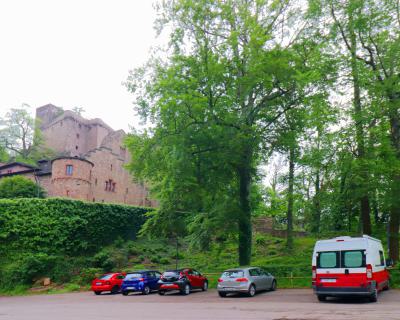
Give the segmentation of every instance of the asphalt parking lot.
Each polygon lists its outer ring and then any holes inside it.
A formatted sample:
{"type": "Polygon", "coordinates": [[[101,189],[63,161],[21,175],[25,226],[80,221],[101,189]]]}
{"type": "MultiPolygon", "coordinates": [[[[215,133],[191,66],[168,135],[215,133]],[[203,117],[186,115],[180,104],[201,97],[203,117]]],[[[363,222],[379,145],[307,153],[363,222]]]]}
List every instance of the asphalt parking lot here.
{"type": "Polygon", "coordinates": [[[64,294],[9,297],[0,297],[0,320],[43,320],[52,319],[63,320],[80,319],[84,320],[101,319],[225,319],[307,320],[354,319],[369,319],[400,320],[400,290],[394,290],[381,293],[377,303],[370,303],[364,300],[330,300],[320,304],[310,289],[282,289],[274,292],[261,293],[252,298],[244,297],[236,297],[220,298],[214,289],[207,292],[194,292],[187,296],[182,296],[178,294],[169,294],[165,296],[160,296],[156,293],[146,296],[134,294],[127,296],[106,294],[97,296],[90,292],[64,294]]]}

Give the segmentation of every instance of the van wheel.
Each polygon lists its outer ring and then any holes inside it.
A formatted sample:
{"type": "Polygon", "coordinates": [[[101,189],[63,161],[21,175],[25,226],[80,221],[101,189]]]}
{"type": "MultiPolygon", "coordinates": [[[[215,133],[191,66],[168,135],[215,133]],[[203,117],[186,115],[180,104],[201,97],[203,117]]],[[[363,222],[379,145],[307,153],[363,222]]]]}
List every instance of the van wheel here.
{"type": "Polygon", "coordinates": [[[102,293],[99,291],[94,291],[95,296],[96,295],[100,295],[102,293]]]}
{"type": "Polygon", "coordinates": [[[158,290],[158,294],[161,295],[165,295],[165,291],[160,290],[159,292],[158,290]]]}
{"type": "Polygon", "coordinates": [[[128,291],[124,291],[121,293],[125,296],[128,296],[129,292],[128,291]]]}
{"type": "Polygon", "coordinates": [[[326,300],[326,296],[324,295],[317,295],[318,300],[321,302],[325,302],[326,300]]]}
{"type": "Polygon", "coordinates": [[[207,291],[208,289],[208,283],[209,282],[205,281],[202,288],[202,291],[207,291]]]}
{"type": "Polygon", "coordinates": [[[374,289],[374,291],[370,297],[370,299],[369,297],[370,302],[377,302],[378,298],[378,290],[376,289],[374,289]]]}
{"type": "Polygon", "coordinates": [[[219,296],[223,298],[227,296],[227,293],[223,292],[218,292],[219,296]]]}

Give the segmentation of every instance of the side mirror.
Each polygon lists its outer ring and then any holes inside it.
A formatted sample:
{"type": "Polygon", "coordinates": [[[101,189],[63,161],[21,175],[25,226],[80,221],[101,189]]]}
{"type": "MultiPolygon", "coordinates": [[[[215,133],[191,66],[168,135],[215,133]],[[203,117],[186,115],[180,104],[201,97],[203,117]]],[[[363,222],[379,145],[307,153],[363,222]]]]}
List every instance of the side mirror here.
{"type": "Polygon", "coordinates": [[[388,267],[392,267],[394,265],[393,260],[389,258],[390,259],[386,259],[386,266],[388,267]]]}

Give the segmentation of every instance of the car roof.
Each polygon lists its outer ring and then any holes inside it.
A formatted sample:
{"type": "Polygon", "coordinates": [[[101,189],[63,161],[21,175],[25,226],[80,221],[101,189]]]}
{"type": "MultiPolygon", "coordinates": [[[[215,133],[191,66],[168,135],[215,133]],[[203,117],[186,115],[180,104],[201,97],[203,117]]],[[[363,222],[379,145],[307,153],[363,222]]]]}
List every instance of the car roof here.
{"type": "Polygon", "coordinates": [[[137,271],[130,271],[126,273],[129,274],[140,273],[155,272],[160,272],[156,270],[139,270],[137,271]]]}
{"type": "Polygon", "coordinates": [[[234,268],[225,270],[224,272],[237,271],[244,271],[254,269],[261,269],[258,267],[245,267],[243,268],[234,268]]]}

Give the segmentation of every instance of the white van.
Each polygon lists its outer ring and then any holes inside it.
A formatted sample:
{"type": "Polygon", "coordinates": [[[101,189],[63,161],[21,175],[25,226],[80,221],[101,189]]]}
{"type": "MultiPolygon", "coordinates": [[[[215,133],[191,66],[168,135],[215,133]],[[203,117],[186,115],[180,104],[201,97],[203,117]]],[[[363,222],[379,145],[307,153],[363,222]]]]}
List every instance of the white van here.
{"type": "Polygon", "coordinates": [[[312,285],[315,293],[320,301],[326,300],[326,297],[353,296],[366,296],[373,302],[377,301],[378,292],[389,288],[389,272],[388,272],[383,248],[380,240],[365,235],[362,237],[350,237],[346,236],[325,240],[321,240],[316,242],[314,249],[312,261],[312,285]]]}

